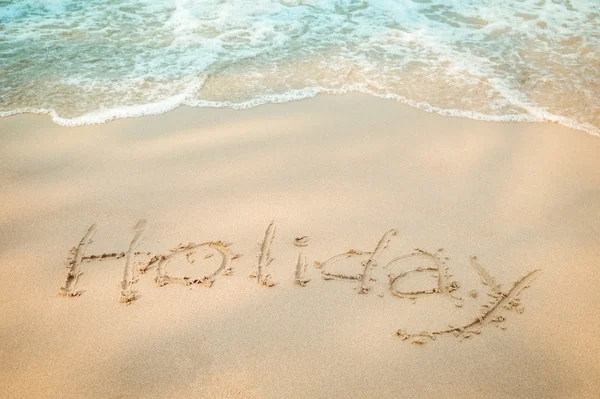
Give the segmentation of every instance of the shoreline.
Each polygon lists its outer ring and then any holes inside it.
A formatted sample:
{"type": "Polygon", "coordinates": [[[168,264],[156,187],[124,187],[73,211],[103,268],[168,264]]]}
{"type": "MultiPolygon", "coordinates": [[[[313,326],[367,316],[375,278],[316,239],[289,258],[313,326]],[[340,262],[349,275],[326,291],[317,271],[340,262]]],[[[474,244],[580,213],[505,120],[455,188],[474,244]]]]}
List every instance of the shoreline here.
{"type": "Polygon", "coordinates": [[[72,118],[64,118],[58,115],[55,110],[29,108],[0,112],[0,118],[22,115],[41,115],[49,117],[55,124],[65,127],[89,126],[107,123],[123,119],[137,118],[161,115],[183,108],[229,109],[234,110],[245,110],[266,105],[284,104],[292,102],[309,100],[321,96],[338,96],[342,95],[361,96],[366,95],[381,99],[394,101],[399,104],[437,115],[498,123],[528,123],[557,124],[573,130],[585,132],[593,136],[600,137],[600,129],[590,124],[577,122],[569,118],[548,113],[541,109],[532,109],[540,115],[489,115],[474,111],[441,108],[393,94],[380,94],[371,90],[351,85],[336,89],[330,89],[319,87],[309,87],[275,95],[264,95],[258,98],[237,103],[189,99],[186,95],[177,96],[158,102],[140,105],[122,107],[105,111],[95,111],[72,118]]]}
{"type": "Polygon", "coordinates": [[[65,128],[35,114],[0,119],[0,277],[0,320],[4,351],[0,351],[0,397],[209,397],[240,398],[391,396],[434,398],[465,397],[523,398],[530,397],[593,398],[600,390],[598,324],[600,245],[600,140],[555,124],[494,123],[442,116],[366,95],[350,94],[237,110],[181,107],[166,114],[117,120],[105,124],[65,128]]]}

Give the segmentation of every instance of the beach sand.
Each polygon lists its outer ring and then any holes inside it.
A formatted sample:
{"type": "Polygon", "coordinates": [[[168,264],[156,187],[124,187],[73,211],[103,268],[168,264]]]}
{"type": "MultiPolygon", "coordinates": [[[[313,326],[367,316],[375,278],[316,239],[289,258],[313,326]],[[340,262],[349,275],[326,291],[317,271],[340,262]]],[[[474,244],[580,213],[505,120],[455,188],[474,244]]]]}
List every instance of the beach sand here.
{"type": "Polygon", "coordinates": [[[457,398],[597,398],[600,394],[600,289],[600,138],[552,124],[493,123],[440,116],[365,95],[344,95],[262,106],[248,110],[181,108],[163,115],[120,120],[101,125],[67,128],[53,124],[47,116],[23,115],[0,119],[0,397],[121,398],[332,398],[457,398]],[[468,324],[495,305],[493,312],[467,328],[440,334],[434,332],[468,324]],[[534,278],[513,289],[516,281],[536,270],[534,278]],[[83,274],[66,282],[69,271],[83,274]],[[397,279],[391,291],[388,274],[397,279]],[[104,260],[89,257],[109,253],[104,260]]]}

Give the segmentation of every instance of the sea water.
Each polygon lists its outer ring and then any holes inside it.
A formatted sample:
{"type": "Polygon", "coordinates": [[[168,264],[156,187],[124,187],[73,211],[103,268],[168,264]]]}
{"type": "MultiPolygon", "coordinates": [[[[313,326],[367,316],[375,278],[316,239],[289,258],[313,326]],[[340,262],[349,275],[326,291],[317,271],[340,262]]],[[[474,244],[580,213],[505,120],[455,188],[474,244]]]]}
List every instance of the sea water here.
{"type": "Polygon", "coordinates": [[[293,101],[323,93],[340,94],[359,91],[443,114],[498,121],[554,122],[600,135],[600,0],[0,0],[0,116],[29,112],[49,114],[58,125],[96,124],[117,118],[163,113],[180,106],[247,108],[266,103],[293,101]]]}

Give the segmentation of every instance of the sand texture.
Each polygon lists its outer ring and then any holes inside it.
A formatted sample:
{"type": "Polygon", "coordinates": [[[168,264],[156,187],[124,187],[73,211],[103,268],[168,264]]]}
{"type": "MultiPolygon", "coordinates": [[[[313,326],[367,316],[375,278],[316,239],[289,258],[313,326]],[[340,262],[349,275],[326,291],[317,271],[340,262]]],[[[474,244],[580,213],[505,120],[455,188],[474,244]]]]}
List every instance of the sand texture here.
{"type": "Polygon", "coordinates": [[[0,397],[121,398],[459,398],[600,398],[600,138],[552,124],[491,123],[436,115],[365,95],[330,96],[245,110],[181,108],[166,114],[73,128],[58,127],[45,116],[21,115],[0,119],[0,397]]]}

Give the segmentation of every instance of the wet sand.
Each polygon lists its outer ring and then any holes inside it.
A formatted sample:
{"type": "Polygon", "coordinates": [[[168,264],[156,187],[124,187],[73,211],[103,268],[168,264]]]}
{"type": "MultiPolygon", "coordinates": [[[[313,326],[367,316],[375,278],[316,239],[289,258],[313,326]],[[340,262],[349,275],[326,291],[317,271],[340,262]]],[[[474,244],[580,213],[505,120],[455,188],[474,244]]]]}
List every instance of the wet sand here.
{"type": "Polygon", "coordinates": [[[218,398],[344,397],[595,398],[600,394],[599,282],[600,270],[600,138],[552,124],[493,123],[440,116],[364,95],[330,96],[245,110],[181,108],[166,114],[73,128],[59,127],[43,116],[23,115],[0,119],[0,340],[0,397],[195,397],[218,398]]]}

